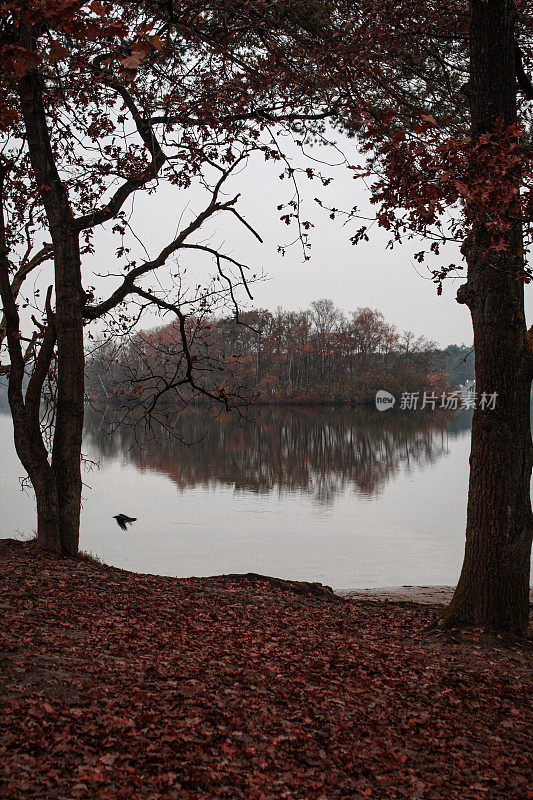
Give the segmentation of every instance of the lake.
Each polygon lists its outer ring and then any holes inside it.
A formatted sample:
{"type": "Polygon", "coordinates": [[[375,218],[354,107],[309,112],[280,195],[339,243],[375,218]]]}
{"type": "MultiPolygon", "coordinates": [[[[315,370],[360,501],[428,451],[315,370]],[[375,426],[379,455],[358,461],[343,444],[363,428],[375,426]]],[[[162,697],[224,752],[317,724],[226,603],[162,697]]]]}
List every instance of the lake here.
{"type": "MultiPolygon", "coordinates": [[[[438,412],[378,411],[344,408],[256,408],[254,423],[224,415],[214,419],[205,411],[187,412],[178,417],[181,442],[161,430],[153,435],[129,424],[110,435],[111,416],[88,409],[84,442],[85,467],[80,547],[100,557],[105,563],[134,571],[186,577],[248,571],[330,584],[337,589],[406,585],[454,584],[457,580],[463,556],[470,440],[471,412],[463,411],[444,418],[438,412]],[[121,512],[139,519],[126,533],[120,530],[112,516],[121,512]]],[[[32,492],[19,487],[23,470],[14,452],[10,416],[0,413],[0,501],[2,505],[2,537],[28,538],[36,526],[32,492]]]]}

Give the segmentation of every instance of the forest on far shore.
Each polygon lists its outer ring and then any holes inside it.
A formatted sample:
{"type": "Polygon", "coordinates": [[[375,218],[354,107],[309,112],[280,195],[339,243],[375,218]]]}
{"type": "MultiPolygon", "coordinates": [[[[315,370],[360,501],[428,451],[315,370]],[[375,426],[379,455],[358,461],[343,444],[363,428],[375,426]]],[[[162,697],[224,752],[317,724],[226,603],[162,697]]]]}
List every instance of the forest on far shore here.
{"type": "Polygon", "coordinates": [[[295,403],[345,402],[359,404],[372,402],[377,389],[385,389],[398,396],[403,392],[428,391],[442,392],[474,378],[474,358],[471,346],[452,344],[443,349],[435,343],[408,331],[401,333],[376,310],[361,308],[345,314],[331,300],[323,299],[313,303],[304,311],[256,310],[241,314],[238,323],[234,317],[216,317],[209,313],[185,317],[188,353],[184,353],[178,320],[161,327],[97,341],[87,352],[87,396],[93,402],[120,402],[146,406],[156,400],[159,405],[175,402],[190,402],[194,394],[184,382],[189,362],[194,364],[196,373],[202,376],[201,391],[240,400],[267,403],[295,403]]]}

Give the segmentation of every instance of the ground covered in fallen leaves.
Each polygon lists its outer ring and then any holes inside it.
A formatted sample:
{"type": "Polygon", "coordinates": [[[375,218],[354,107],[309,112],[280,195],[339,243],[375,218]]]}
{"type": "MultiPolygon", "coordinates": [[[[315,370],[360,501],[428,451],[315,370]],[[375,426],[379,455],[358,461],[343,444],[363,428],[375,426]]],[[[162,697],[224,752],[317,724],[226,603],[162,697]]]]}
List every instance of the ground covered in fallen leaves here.
{"type": "Polygon", "coordinates": [[[438,608],[404,603],[336,602],[245,576],[182,580],[130,573],[89,563],[57,560],[36,555],[29,545],[0,541],[0,795],[2,799],[46,798],[106,800],[242,798],[246,800],[400,798],[525,800],[532,777],[530,756],[531,704],[527,647],[477,639],[460,642],[426,630],[439,614],[438,608]]]}

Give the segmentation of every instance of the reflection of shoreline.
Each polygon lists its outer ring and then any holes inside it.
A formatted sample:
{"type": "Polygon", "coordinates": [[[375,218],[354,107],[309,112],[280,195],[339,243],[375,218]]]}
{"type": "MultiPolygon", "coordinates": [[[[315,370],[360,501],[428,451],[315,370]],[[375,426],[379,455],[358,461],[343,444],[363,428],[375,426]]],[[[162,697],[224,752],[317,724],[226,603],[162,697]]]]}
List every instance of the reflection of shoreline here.
{"type": "Polygon", "coordinates": [[[89,409],[86,420],[86,439],[103,457],[125,455],[140,470],[156,471],[168,476],[181,491],[198,485],[208,489],[223,485],[239,490],[262,494],[302,491],[312,495],[321,504],[332,503],[337,494],[349,488],[364,498],[380,493],[388,481],[400,473],[430,464],[448,453],[449,438],[464,434],[469,429],[469,420],[452,420],[449,415],[384,412],[345,408],[329,408],[305,407],[297,409],[263,408],[255,410],[255,424],[228,416],[211,417],[208,413],[196,410],[181,414],[175,419],[178,434],[185,442],[195,442],[188,448],[164,430],[148,433],[131,424],[121,427],[112,435],[106,434],[112,418],[89,409]]]}

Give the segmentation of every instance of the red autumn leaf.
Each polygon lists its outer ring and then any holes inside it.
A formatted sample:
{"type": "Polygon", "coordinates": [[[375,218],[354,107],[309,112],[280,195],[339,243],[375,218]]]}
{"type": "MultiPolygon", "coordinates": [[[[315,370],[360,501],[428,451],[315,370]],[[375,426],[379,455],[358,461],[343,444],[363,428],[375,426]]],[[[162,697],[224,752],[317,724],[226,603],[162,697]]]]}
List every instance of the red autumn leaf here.
{"type": "Polygon", "coordinates": [[[147,50],[139,46],[136,46],[128,57],[119,61],[124,69],[136,71],[145,59],[147,54],[147,50]]]}

